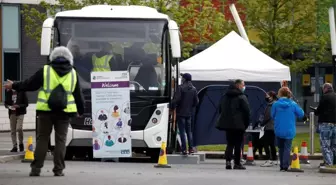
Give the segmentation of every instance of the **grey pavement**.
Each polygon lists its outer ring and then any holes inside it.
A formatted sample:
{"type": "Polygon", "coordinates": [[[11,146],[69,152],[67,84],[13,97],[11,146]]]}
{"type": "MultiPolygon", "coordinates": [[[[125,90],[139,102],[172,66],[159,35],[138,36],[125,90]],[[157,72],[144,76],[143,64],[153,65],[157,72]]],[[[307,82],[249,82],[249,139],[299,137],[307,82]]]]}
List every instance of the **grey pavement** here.
{"type": "Polygon", "coordinates": [[[153,168],[153,164],[135,163],[113,163],[91,162],[66,162],[67,167],[65,171],[66,177],[52,177],[52,161],[46,161],[41,177],[28,177],[29,170],[29,164],[16,161],[9,163],[0,164],[0,185],[15,185],[19,184],[32,185],[40,185],[44,184],[53,185],[67,184],[78,185],[90,185],[94,184],[105,185],[137,185],[141,184],[154,185],[181,185],[190,184],[194,185],[215,184],[246,185],[258,185],[262,184],[273,185],[335,185],[336,177],[334,174],[319,174],[317,168],[318,162],[316,161],[310,166],[301,166],[306,171],[302,173],[279,172],[278,167],[263,168],[258,166],[252,167],[248,166],[246,171],[226,170],[223,160],[210,160],[199,165],[174,165],[169,169],[161,169],[153,168]]]}
{"type": "MultiPolygon", "coordinates": [[[[1,156],[1,151],[3,151],[2,154],[4,151],[8,151],[12,149],[12,144],[10,132],[1,132],[0,135],[0,154],[1,156]]],[[[35,132],[33,131],[25,131],[24,134],[24,144],[26,148],[27,141],[29,136],[33,136],[33,144],[35,147],[35,132]]]]}

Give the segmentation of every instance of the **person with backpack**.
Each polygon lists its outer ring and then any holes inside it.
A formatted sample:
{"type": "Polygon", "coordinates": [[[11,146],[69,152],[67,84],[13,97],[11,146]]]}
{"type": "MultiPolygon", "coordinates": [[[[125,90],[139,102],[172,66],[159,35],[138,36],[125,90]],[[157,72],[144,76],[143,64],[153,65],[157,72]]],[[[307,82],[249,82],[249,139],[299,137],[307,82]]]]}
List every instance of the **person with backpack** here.
{"type": "Polygon", "coordinates": [[[15,82],[8,80],[4,87],[7,89],[13,89],[17,91],[35,91],[39,89],[38,98],[36,106],[38,118],[37,122],[37,140],[34,158],[34,160],[31,164],[31,169],[30,176],[40,176],[41,168],[43,167],[46,154],[48,150],[49,138],[53,128],[55,131],[55,137],[56,143],[54,151],[54,166],[53,171],[55,176],[64,176],[63,170],[65,169],[64,159],[66,150],[66,143],[67,133],[71,118],[83,115],[84,111],[84,100],[78,79],[77,73],[73,66],[73,58],[72,54],[68,48],[61,46],[55,48],[51,53],[49,58],[51,62],[40,69],[32,76],[28,79],[19,82],[15,82]]]}

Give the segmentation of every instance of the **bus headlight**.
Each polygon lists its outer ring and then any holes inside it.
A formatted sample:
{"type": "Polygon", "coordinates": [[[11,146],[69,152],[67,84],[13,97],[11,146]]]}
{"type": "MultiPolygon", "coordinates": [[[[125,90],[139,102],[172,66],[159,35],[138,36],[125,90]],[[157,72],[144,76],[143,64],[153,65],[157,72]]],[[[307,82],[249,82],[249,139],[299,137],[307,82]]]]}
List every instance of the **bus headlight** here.
{"type": "Polygon", "coordinates": [[[152,123],[156,124],[158,121],[156,118],[153,118],[152,121],[152,123]]]}

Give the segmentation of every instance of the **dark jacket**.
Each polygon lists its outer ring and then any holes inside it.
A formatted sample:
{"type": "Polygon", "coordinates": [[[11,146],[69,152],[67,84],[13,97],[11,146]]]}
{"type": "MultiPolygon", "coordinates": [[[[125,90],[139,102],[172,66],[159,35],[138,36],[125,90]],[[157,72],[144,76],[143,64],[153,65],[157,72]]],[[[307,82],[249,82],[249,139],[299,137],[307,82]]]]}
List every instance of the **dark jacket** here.
{"type": "Polygon", "coordinates": [[[321,98],[318,106],[316,110],[315,111],[315,115],[318,116],[318,123],[324,123],[322,122],[329,123],[336,123],[336,96],[335,92],[331,91],[328,92],[321,96],[321,98]]]}
{"type": "Polygon", "coordinates": [[[275,101],[271,101],[273,102],[268,103],[265,110],[264,115],[264,117],[260,125],[261,127],[265,126],[264,130],[273,130],[274,132],[274,122],[272,118],[271,117],[271,110],[272,106],[275,101]]]}
{"type": "MultiPolygon", "coordinates": [[[[43,87],[44,79],[44,74],[43,66],[42,68],[38,70],[35,74],[28,79],[24,81],[19,82],[15,82],[12,87],[14,89],[18,91],[35,91],[43,87]]],[[[73,68],[72,63],[66,60],[62,60],[57,59],[53,60],[50,61],[52,61],[49,65],[55,70],[57,74],[61,77],[69,73],[73,68]]],[[[84,111],[84,99],[81,91],[80,84],[78,78],[78,73],[77,75],[77,82],[75,85],[75,89],[73,93],[74,98],[77,106],[77,111],[79,115],[83,115],[84,111]]],[[[58,112],[61,114],[66,114],[70,116],[71,117],[76,116],[76,113],[70,113],[58,112]]],[[[52,111],[45,112],[47,111],[37,111],[37,113],[41,112],[46,113],[57,113],[52,111]]]]}
{"type": "Polygon", "coordinates": [[[226,93],[222,98],[221,102],[220,111],[219,109],[220,114],[219,119],[218,119],[216,124],[216,128],[220,130],[239,130],[244,131],[248,128],[250,121],[250,111],[249,104],[247,98],[243,93],[242,91],[237,88],[233,85],[231,85],[226,93]]]}
{"type": "Polygon", "coordinates": [[[192,112],[194,107],[196,107],[199,101],[196,88],[194,87],[190,81],[188,82],[186,82],[179,86],[176,92],[172,101],[172,108],[176,108],[176,115],[179,116],[184,117],[188,117],[192,116],[192,112]]]}
{"type": "MultiPolygon", "coordinates": [[[[18,105],[19,107],[20,108],[16,108],[15,113],[18,117],[18,115],[23,115],[27,113],[27,111],[26,109],[28,106],[29,105],[28,100],[26,93],[21,91],[22,92],[15,91],[17,92],[17,96],[16,103],[14,104],[12,99],[13,91],[10,90],[5,92],[5,107],[8,108],[8,106],[18,105]]],[[[9,108],[8,110],[8,114],[10,115],[12,111],[9,108]]]]}

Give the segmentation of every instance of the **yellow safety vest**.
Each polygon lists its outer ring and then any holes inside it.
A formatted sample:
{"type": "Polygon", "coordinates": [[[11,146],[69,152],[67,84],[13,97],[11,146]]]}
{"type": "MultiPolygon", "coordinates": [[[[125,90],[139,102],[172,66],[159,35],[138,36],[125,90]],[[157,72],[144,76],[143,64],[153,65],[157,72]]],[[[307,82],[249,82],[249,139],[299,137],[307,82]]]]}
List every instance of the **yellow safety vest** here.
{"type": "Polygon", "coordinates": [[[68,103],[67,101],[67,106],[63,111],[67,113],[75,113],[77,112],[77,108],[73,94],[73,93],[75,89],[75,85],[77,82],[77,77],[76,72],[73,68],[71,72],[70,72],[62,77],[59,77],[57,73],[51,66],[47,65],[44,66],[43,77],[43,88],[39,91],[36,109],[42,111],[51,111],[51,110],[48,105],[48,100],[53,89],[54,89],[60,84],[62,84],[64,89],[67,93],[68,97],[67,96],[68,103]]]}
{"type": "Polygon", "coordinates": [[[93,55],[92,58],[92,63],[93,67],[92,71],[94,72],[101,71],[111,71],[110,65],[109,62],[113,56],[114,55],[106,55],[102,57],[99,58],[95,55],[93,55]]]}

